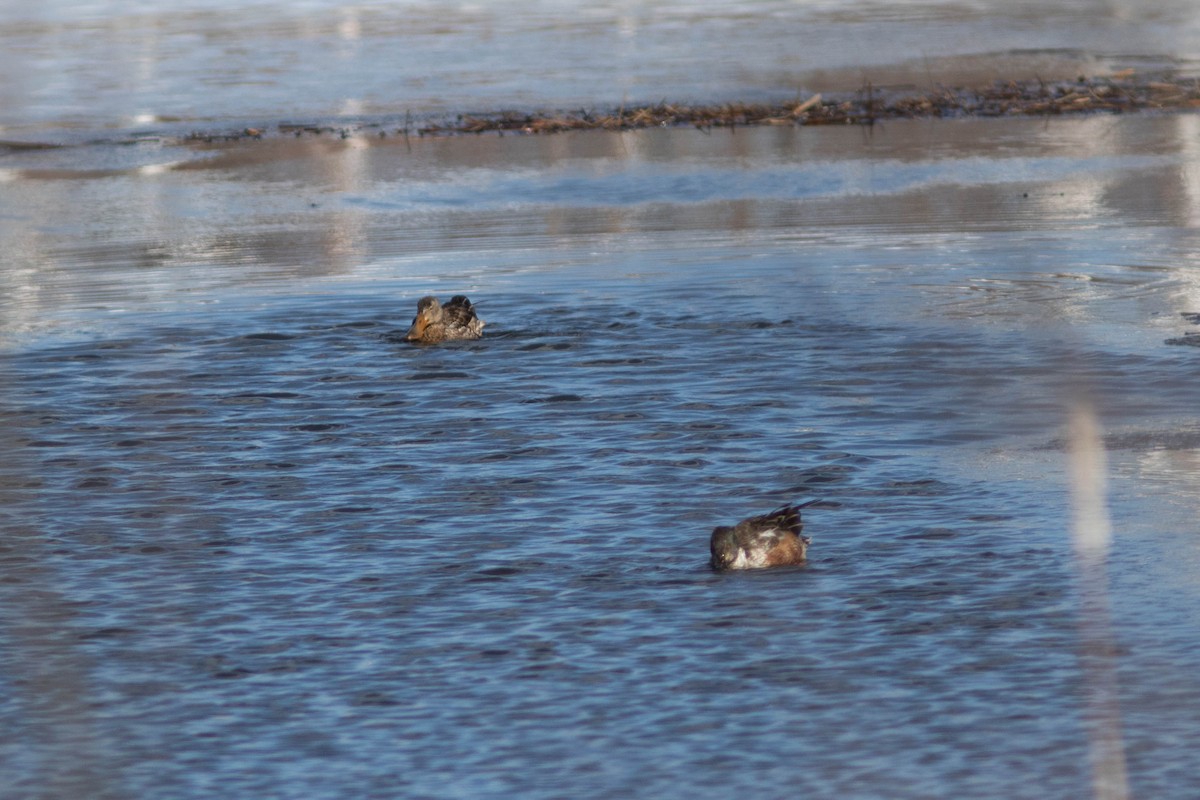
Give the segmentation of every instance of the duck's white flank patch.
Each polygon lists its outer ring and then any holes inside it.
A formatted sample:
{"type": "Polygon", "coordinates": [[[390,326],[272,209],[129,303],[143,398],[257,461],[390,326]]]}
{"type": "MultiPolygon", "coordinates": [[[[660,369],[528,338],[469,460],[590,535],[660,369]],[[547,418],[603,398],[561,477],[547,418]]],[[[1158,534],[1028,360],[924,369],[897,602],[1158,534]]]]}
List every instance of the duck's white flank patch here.
{"type": "Polygon", "coordinates": [[[749,555],[745,549],[739,549],[736,557],[729,567],[732,569],[738,569],[757,568],[765,566],[765,552],[760,551],[749,555]]]}

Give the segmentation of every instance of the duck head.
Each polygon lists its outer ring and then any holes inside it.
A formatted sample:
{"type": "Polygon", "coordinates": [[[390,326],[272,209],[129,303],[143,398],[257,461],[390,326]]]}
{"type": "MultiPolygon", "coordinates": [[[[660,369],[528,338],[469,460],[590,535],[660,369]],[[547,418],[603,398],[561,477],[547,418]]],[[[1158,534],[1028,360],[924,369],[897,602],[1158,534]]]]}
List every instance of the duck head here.
{"type": "Polygon", "coordinates": [[[418,301],[417,313],[409,330],[404,337],[406,341],[421,341],[425,336],[428,328],[441,322],[443,318],[443,308],[435,296],[425,296],[418,301]]]}
{"type": "Polygon", "coordinates": [[[714,529],[710,542],[711,560],[711,567],[719,570],[729,568],[737,559],[739,552],[739,548],[736,542],[733,527],[720,526],[714,529]]]}

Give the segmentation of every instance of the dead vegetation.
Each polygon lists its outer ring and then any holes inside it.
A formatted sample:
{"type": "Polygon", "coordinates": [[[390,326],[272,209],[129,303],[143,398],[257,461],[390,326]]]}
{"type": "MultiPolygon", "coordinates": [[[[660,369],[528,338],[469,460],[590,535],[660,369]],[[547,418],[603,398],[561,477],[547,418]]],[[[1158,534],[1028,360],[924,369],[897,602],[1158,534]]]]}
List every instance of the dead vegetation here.
{"type": "MultiPolygon", "coordinates": [[[[1185,111],[1200,107],[1200,79],[1171,75],[1143,76],[1130,70],[1108,76],[1049,82],[1040,79],[996,81],[987,86],[972,88],[938,86],[927,91],[909,87],[880,87],[867,83],[856,92],[827,97],[816,94],[781,103],[755,103],[685,104],[665,102],[600,111],[589,110],[524,112],[512,111],[466,114],[447,119],[418,122],[406,114],[402,127],[378,121],[338,126],[281,123],[276,128],[277,135],[318,135],[437,136],[491,133],[547,134],[581,130],[623,131],[659,127],[693,126],[705,130],[750,126],[867,125],[894,119],[1083,115],[1088,114],[1120,114],[1150,111],[1185,111]]],[[[263,137],[265,130],[250,128],[231,134],[192,134],[188,139],[209,141],[263,137]]]]}
{"type": "Polygon", "coordinates": [[[729,103],[711,105],[659,104],[596,112],[591,111],[526,113],[506,112],[459,117],[453,121],[417,127],[416,134],[425,135],[494,132],[547,133],[587,129],[622,130],[689,125],[704,129],[765,125],[867,125],[890,119],[1026,116],[1046,116],[1088,113],[1118,114],[1152,110],[1182,110],[1200,107],[1200,80],[1167,76],[1144,78],[1128,72],[1100,78],[1079,78],[1073,81],[999,81],[981,88],[939,87],[929,91],[902,88],[880,89],[869,84],[847,96],[826,98],[819,94],[781,104],[729,103]]]}

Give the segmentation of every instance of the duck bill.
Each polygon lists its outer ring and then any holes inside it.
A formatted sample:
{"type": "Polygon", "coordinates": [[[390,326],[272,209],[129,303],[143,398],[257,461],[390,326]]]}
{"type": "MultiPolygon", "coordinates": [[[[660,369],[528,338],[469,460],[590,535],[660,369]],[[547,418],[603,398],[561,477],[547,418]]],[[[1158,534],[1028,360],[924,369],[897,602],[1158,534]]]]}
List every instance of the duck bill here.
{"type": "Polygon", "coordinates": [[[425,330],[428,326],[428,321],[421,316],[417,316],[414,320],[412,325],[403,338],[407,341],[419,341],[424,334],[425,330]]]}

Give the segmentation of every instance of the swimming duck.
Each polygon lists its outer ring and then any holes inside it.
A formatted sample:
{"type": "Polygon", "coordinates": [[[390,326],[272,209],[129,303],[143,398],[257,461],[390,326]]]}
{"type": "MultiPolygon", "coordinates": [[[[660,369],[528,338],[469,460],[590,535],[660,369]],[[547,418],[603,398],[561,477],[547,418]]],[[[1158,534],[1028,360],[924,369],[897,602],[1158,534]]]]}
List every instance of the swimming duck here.
{"type": "Polygon", "coordinates": [[[435,296],[427,296],[420,299],[417,306],[417,314],[410,329],[405,336],[405,340],[426,343],[436,343],[451,340],[476,339],[481,337],[485,323],[478,318],[472,305],[466,296],[456,295],[443,307],[435,296]]]}
{"type": "Polygon", "coordinates": [[[710,540],[711,566],[715,569],[745,569],[800,564],[805,562],[807,549],[812,539],[801,534],[803,527],[800,510],[819,501],[813,500],[797,505],[787,505],[767,514],[746,519],[733,526],[719,526],[714,529],[710,540]]]}

